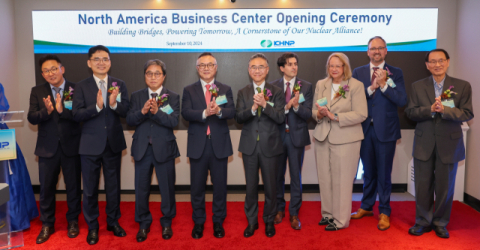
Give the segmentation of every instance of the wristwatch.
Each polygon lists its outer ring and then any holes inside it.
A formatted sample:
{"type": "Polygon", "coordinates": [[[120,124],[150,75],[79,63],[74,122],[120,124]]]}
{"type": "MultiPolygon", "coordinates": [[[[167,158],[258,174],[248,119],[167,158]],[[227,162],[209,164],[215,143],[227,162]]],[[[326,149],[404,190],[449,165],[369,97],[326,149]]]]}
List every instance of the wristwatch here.
{"type": "Polygon", "coordinates": [[[338,116],[336,112],[334,115],[334,121],[337,121],[338,123],[338,116]]]}

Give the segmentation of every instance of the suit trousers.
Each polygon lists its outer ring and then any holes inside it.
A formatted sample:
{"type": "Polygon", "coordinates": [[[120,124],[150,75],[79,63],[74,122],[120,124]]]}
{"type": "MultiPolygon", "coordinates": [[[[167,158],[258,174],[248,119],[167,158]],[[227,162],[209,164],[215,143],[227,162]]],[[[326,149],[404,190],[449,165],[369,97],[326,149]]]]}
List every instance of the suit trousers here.
{"type": "Polygon", "coordinates": [[[211,181],[213,185],[213,196],[212,209],[213,213],[212,222],[223,224],[227,214],[227,171],[228,157],[219,159],[215,156],[211,139],[207,139],[202,156],[198,159],[194,159],[190,158],[191,201],[192,207],[193,209],[192,218],[195,224],[204,224],[206,220],[205,203],[205,192],[208,173],[210,170],[211,181]]]}
{"type": "Polygon", "coordinates": [[[359,141],[343,144],[332,144],[328,141],[328,137],[322,142],[315,140],[315,152],[321,199],[321,209],[322,217],[327,217],[334,220],[334,222],[338,228],[345,228],[349,226],[352,206],[352,200],[353,182],[358,166],[361,141],[359,141]]]}
{"type": "Polygon", "coordinates": [[[283,142],[284,153],[280,156],[279,163],[279,167],[276,180],[277,204],[277,211],[281,211],[284,212],[286,204],[284,197],[285,189],[285,175],[287,167],[287,160],[288,158],[289,172],[291,180],[290,183],[290,192],[291,196],[289,208],[289,212],[290,216],[297,216],[302,203],[302,178],[301,174],[304,156],[305,147],[295,147],[292,142],[290,133],[286,133],[283,142]]]}
{"type": "Polygon", "coordinates": [[[153,149],[151,145],[149,145],[143,157],[140,161],[135,161],[135,221],[140,224],[140,229],[148,229],[152,222],[152,216],[149,207],[149,201],[151,182],[154,167],[161,195],[161,211],[163,215],[160,220],[161,227],[169,227],[172,223],[172,219],[176,216],[175,183],[176,176],[175,169],[175,159],[170,160],[162,163],[156,161],[154,155],[153,149]]]}
{"type": "Polygon", "coordinates": [[[453,200],[456,174],[458,163],[450,164],[444,164],[440,159],[436,145],[431,156],[427,161],[422,161],[414,158],[415,197],[416,205],[416,224],[424,226],[429,226],[433,224],[435,226],[445,226],[449,223],[453,200]],[[434,202],[434,194],[436,198],[434,202]]]}
{"type": "Polygon", "coordinates": [[[379,201],[379,212],[384,214],[390,217],[391,212],[390,201],[390,197],[392,188],[391,175],[396,145],[396,141],[384,142],[379,141],[375,133],[373,125],[370,125],[367,130],[365,137],[361,144],[360,154],[363,166],[364,172],[363,197],[362,198],[361,208],[367,211],[372,211],[378,193],[379,201]]]}
{"type": "Polygon", "coordinates": [[[68,156],[64,154],[59,143],[56,154],[49,158],[39,157],[39,170],[40,192],[40,210],[41,214],[40,219],[45,226],[53,227],[55,222],[56,189],[58,181],[58,177],[61,169],[63,173],[67,196],[67,202],[68,210],[66,214],[67,222],[78,221],[78,217],[81,211],[81,173],[80,156],[68,156]]]}
{"type": "Polygon", "coordinates": [[[258,224],[258,195],[259,169],[260,169],[264,186],[265,199],[263,215],[263,219],[265,223],[273,223],[276,213],[276,178],[278,166],[278,156],[270,157],[264,156],[260,147],[260,143],[257,141],[255,145],[251,145],[255,147],[252,155],[248,155],[242,154],[245,171],[246,183],[246,195],[244,208],[249,225],[253,225],[258,224]]]}
{"type": "Polygon", "coordinates": [[[95,229],[99,229],[99,224],[97,219],[99,215],[98,200],[98,191],[99,187],[100,171],[103,165],[103,172],[105,184],[106,202],[107,225],[112,226],[118,225],[118,220],[121,216],[120,207],[120,176],[121,158],[122,152],[114,153],[111,148],[107,140],[106,146],[102,154],[98,155],[81,155],[81,159],[83,182],[83,211],[85,219],[90,230],[95,229]]]}

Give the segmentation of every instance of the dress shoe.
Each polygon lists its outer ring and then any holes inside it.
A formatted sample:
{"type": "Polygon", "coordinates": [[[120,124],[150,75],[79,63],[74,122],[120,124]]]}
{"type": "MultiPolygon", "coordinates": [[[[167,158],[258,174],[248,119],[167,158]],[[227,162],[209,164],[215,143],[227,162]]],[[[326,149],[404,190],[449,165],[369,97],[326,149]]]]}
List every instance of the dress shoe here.
{"type": "Polygon", "coordinates": [[[203,235],[204,225],[202,224],[195,224],[193,229],[192,232],[192,237],[195,239],[199,239],[203,237],[203,235]]]}
{"type": "Polygon", "coordinates": [[[214,237],[219,238],[223,238],[225,235],[225,231],[223,227],[220,223],[214,223],[214,237]]]}
{"type": "Polygon", "coordinates": [[[258,223],[254,225],[250,225],[250,223],[244,231],[244,237],[248,238],[249,237],[253,236],[256,229],[257,230],[259,228],[258,223]]]}
{"type": "Polygon", "coordinates": [[[274,224],[278,224],[282,222],[282,220],[285,216],[285,212],[279,211],[278,211],[274,219],[274,224]]]}
{"type": "Polygon", "coordinates": [[[55,231],[54,227],[42,226],[41,230],[36,240],[36,243],[39,244],[46,242],[49,239],[50,235],[54,233],[55,231]]]}
{"type": "Polygon", "coordinates": [[[336,224],[335,224],[333,219],[329,219],[329,223],[326,227],[325,230],[328,231],[337,231],[343,228],[338,228],[336,224]]]}
{"type": "Polygon", "coordinates": [[[113,231],[114,235],[118,237],[125,237],[126,235],[126,233],[124,229],[119,225],[109,226],[107,224],[107,230],[109,231],[113,231]]]}
{"type": "Polygon", "coordinates": [[[377,227],[379,230],[383,231],[389,229],[390,225],[390,219],[387,215],[382,213],[379,217],[379,221],[377,227]]]}
{"type": "Polygon", "coordinates": [[[148,229],[139,229],[138,234],[137,232],[136,238],[137,242],[142,242],[146,240],[147,239],[147,235],[150,231],[149,227],[148,229]]]}
{"type": "Polygon", "coordinates": [[[89,245],[93,245],[97,243],[98,243],[99,237],[98,233],[98,229],[92,229],[94,230],[89,230],[87,237],[87,242],[89,245]]]}
{"type": "Polygon", "coordinates": [[[69,238],[73,238],[77,237],[79,233],[79,229],[78,222],[76,221],[72,221],[68,223],[68,225],[67,230],[68,228],[67,234],[69,238]]]}
{"type": "Polygon", "coordinates": [[[275,230],[274,223],[272,222],[266,224],[265,233],[267,237],[272,237],[274,236],[276,232],[275,230]]]}
{"type": "Polygon", "coordinates": [[[445,228],[447,227],[441,226],[434,226],[434,228],[433,228],[437,236],[441,238],[449,238],[449,233],[447,229],[445,228]]]}
{"type": "Polygon", "coordinates": [[[365,216],[373,216],[373,211],[368,211],[364,210],[361,208],[360,208],[357,210],[358,211],[351,214],[351,219],[360,219],[364,217],[365,216]]]}
{"type": "Polygon", "coordinates": [[[162,238],[166,240],[170,239],[173,235],[173,232],[171,226],[167,226],[169,227],[162,227],[162,238]]]}
{"type": "Polygon", "coordinates": [[[296,230],[300,230],[301,228],[301,223],[298,217],[299,216],[290,216],[290,219],[291,227],[296,230]]]}
{"type": "Polygon", "coordinates": [[[328,225],[329,223],[329,218],[327,217],[323,217],[319,223],[317,224],[320,225],[328,225]]]}
{"type": "Polygon", "coordinates": [[[412,235],[419,236],[427,232],[430,232],[432,230],[431,226],[424,226],[417,224],[414,225],[414,226],[410,228],[408,232],[412,235]]]}

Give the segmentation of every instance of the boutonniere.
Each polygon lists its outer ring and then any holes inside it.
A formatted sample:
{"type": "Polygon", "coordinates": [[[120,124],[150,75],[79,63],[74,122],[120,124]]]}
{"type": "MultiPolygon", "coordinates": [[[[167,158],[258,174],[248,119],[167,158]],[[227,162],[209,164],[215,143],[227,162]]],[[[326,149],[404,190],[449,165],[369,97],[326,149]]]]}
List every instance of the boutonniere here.
{"type": "Polygon", "coordinates": [[[64,91],[63,95],[64,97],[64,101],[71,101],[73,98],[74,89],[70,86],[68,91],[64,91]]]}
{"type": "Polygon", "coordinates": [[[114,92],[112,91],[119,88],[119,86],[117,86],[117,82],[112,82],[112,87],[109,88],[108,91],[110,93],[114,92]]]}
{"type": "Polygon", "coordinates": [[[218,96],[219,88],[214,84],[213,83],[210,87],[209,91],[210,91],[213,97],[217,97],[218,96]]]}
{"type": "Polygon", "coordinates": [[[394,75],[392,74],[388,67],[385,67],[387,72],[386,76],[386,80],[387,80],[390,78],[388,77],[394,75]]]}
{"type": "Polygon", "coordinates": [[[340,97],[340,96],[344,98],[346,98],[345,95],[348,90],[349,92],[349,86],[347,85],[343,85],[345,86],[340,86],[338,91],[335,96],[335,98],[340,97]]]}
{"type": "Polygon", "coordinates": [[[272,95],[271,91],[270,90],[265,88],[263,92],[265,100],[265,101],[269,101],[269,100],[272,95]]]}
{"type": "Polygon", "coordinates": [[[295,83],[293,89],[294,95],[296,95],[296,92],[299,92],[302,86],[300,82],[301,81],[297,81],[297,83],[295,83]]]}
{"type": "Polygon", "coordinates": [[[456,95],[457,93],[451,90],[455,87],[454,86],[450,86],[446,91],[445,90],[441,96],[441,99],[448,99],[452,98],[452,95],[456,95]]]}
{"type": "Polygon", "coordinates": [[[163,105],[165,101],[166,102],[168,99],[168,97],[169,95],[165,93],[165,94],[162,95],[157,97],[157,103],[159,107],[163,105]]]}

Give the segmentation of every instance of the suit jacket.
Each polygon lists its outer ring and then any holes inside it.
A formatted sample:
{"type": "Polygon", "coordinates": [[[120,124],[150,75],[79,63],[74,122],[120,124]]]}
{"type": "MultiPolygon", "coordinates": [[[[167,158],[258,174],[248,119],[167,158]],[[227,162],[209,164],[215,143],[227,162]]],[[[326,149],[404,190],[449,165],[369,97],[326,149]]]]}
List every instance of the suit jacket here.
{"type": "Polygon", "coordinates": [[[273,103],[273,107],[267,103],[266,108],[262,110],[260,118],[258,115],[254,116],[251,109],[253,105],[253,97],[256,92],[253,87],[253,83],[252,82],[238,92],[235,118],[238,123],[243,125],[239,146],[239,151],[247,155],[252,155],[254,151],[257,141],[257,137],[259,134],[259,144],[264,155],[268,157],[276,156],[283,153],[283,146],[278,127],[281,124],[285,122],[285,99],[283,90],[269,83],[265,83],[265,89],[268,89],[272,92],[272,96],[268,100],[273,103]]]}
{"type": "MultiPolygon", "coordinates": [[[[38,125],[38,131],[36,147],[34,152],[36,156],[48,158],[53,157],[57,151],[59,143],[57,143],[59,140],[62,150],[66,156],[78,156],[81,128],[80,124],[73,119],[72,111],[63,107],[63,111],[60,115],[56,110],[55,105],[55,98],[52,92],[49,82],[36,86],[32,88],[30,98],[30,105],[27,117],[28,121],[33,125],[38,125]],[[54,111],[49,115],[42,98],[45,98],[50,95],[52,103],[54,107],[54,111]]],[[[71,87],[76,91],[75,83],[65,81],[65,89],[67,90],[71,87]]]]}
{"type": "Polygon", "coordinates": [[[225,158],[233,154],[232,145],[227,120],[234,118],[235,113],[235,109],[231,87],[216,81],[214,83],[219,89],[218,96],[226,95],[227,103],[220,105],[222,114],[220,118],[216,115],[212,115],[203,120],[202,115],[207,106],[205,100],[205,96],[201,82],[197,82],[187,86],[184,89],[182,99],[182,115],[185,120],[189,121],[188,134],[187,157],[195,159],[199,159],[202,155],[206,142],[206,132],[209,125],[213,149],[215,156],[220,159],[225,158]]]}
{"type": "Polygon", "coordinates": [[[328,137],[329,142],[333,144],[344,144],[359,141],[364,139],[361,124],[368,116],[367,103],[363,86],[361,82],[353,78],[345,81],[342,81],[340,86],[349,85],[349,91],[346,91],[345,98],[339,97],[331,101],[332,81],[330,77],[317,82],[316,88],[313,101],[314,101],[312,112],[312,116],[317,122],[314,132],[314,137],[319,141],[324,141],[328,137]],[[325,96],[327,100],[327,107],[331,113],[338,114],[339,122],[330,121],[330,119],[326,116],[319,120],[317,118],[317,113],[318,109],[315,103],[325,96]]]}
{"type": "MultiPolygon", "coordinates": [[[[299,93],[304,95],[305,101],[299,104],[298,112],[295,112],[293,106],[290,109],[288,114],[285,115],[288,120],[289,127],[289,131],[288,135],[285,131],[286,127],[285,121],[278,126],[282,140],[283,142],[285,135],[290,136],[293,144],[296,147],[303,147],[311,144],[310,136],[308,131],[308,127],[307,120],[311,117],[312,107],[313,93],[312,88],[312,84],[308,82],[297,77],[296,80],[298,82],[302,85],[299,93]]],[[[283,77],[275,81],[270,83],[284,90],[285,83],[283,77]]],[[[292,93],[292,99],[293,97],[293,91],[292,93]]]]}
{"type": "Polygon", "coordinates": [[[446,75],[443,88],[444,91],[453,85],[452,91],[458,93],[452,97],[455,105],[454,109],[444,105],[444,112],[443,116],[436,113],[432,119],[431,106],[435,101],[434,81],[432,76],[420,80],[412,84],[412,93],[407,107],[405,111],[408,117],[417,122],[414,139],[413,156],[418,159],[424,161],[428,160],[432,154],[436,145],[441,161],[445,164],[452,164],[465,159],[465,151],[461,126],[462,122],[467,121],[473,118],[472,95],[471,85],[468,82],[446,75]]]}
{"type": "Polygon", "coordinates": [[[117,153],[126,148],[126,144],[122,126],[120,122],[120,117],[125,118],[129,107],[128,92],[125,83],[121,80],[108,75],[108,85],[107,90],[112,86],[112,82],[117,82],[121,95],[121,102],[117,102],[117,108],[113,111],[108,103],[110,93],[107,93],[107,106],[98,113],[96,108],[97,94],[99,89],[93,77],[92,76],[77,83],[75,93],[73,99],[73,111],[74,119],[78,122],[83,122],[82,134],[81,135],[79,153],[82,155],[100,155],[104,150],[108,139],[109,144],[113,152],[117,153]]]}
{"type": "Polygon", "coordinates": [[[149,138],[152,138],[152,144],[155,160],[160,163],[169,161],[180,156],[173,129],[178,124],[180,109],[179,95],[163,87],[160,95],[169,94],[167,101],[163,105],[170,105],[173,110],[172,114],[167,114],[160,110],[154,115],[150,111],[143,115],[141,111],[147,100],[151,99],[148,92],[148,88],[134,92],[131,97],[130,102],[130,108],[127,114],[127,124],[131,126],[136,126],[131,149],[131,154],[136,161],[140,161],[144,156],[149,144],[149,138]]]}
{"type": "Polygon", "coordinates": [[[353,69],[353,77],[363,82],[365,93],[367,99],[368,113],[368,117],[362,124],[363,132],[366,133],[372,119],[372,117],[375,124],[374,128],[377,138],[382,142],[396,141],[401,138],[399,116],[396,108],[405,106],[407,103],[407,97],[402,70],[385,63],[383,69],[386,70],[388,68],[392,75],[388,76],[392,79],[396,86],[395,88],[388,86],[385,92],[382,92],[379,87],[375,92],[375,95],[369,96],[367,88],[371,85],[370,64],[353,69]]]}

